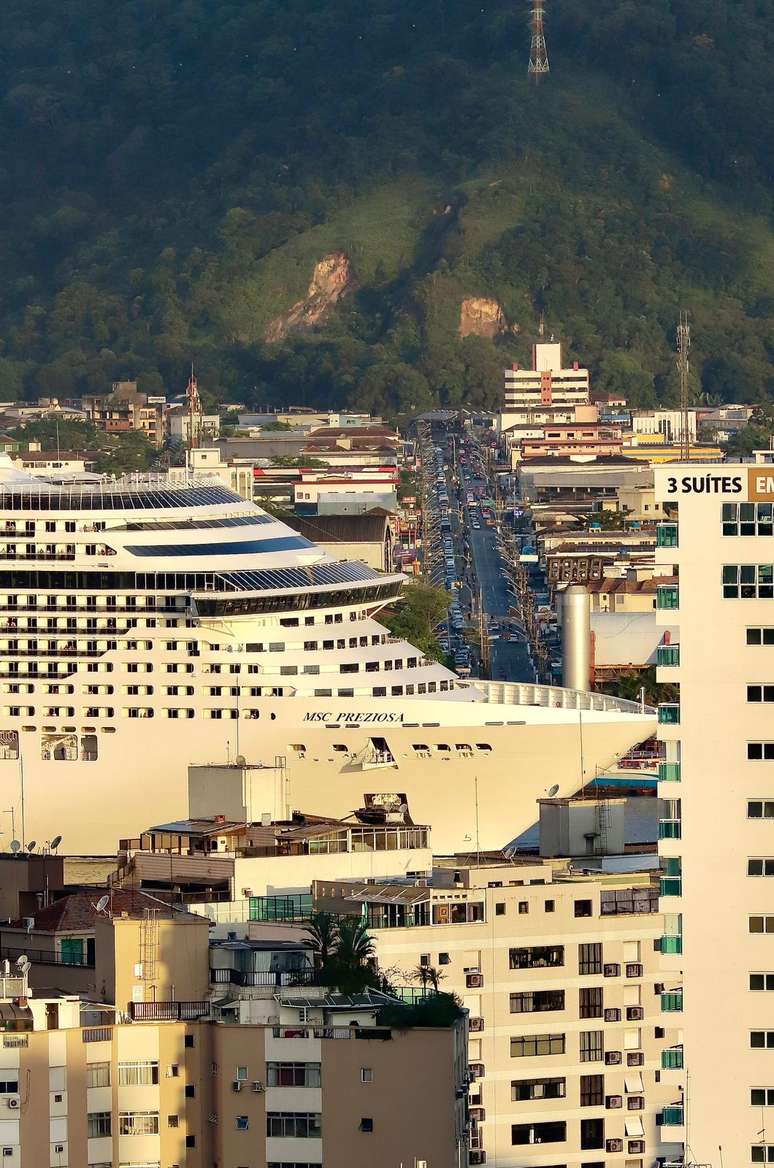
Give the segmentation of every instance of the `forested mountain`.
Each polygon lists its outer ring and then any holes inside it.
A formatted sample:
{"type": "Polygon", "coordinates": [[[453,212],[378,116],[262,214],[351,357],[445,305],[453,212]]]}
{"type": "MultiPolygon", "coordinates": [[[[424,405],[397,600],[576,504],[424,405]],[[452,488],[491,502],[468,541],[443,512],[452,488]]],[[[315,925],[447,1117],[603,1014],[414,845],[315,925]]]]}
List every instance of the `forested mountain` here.
{"type": "Polygon", "coordinates": [[[207,393],[254,402],[352,403],[380,408],[493,402],[506,361],[526,359],[540,312],[575,357],[591,363],[597,386],[627,390],[640,403],[673,396],[673,329],[680,306],[692,313],[696,394],[719,400],[764,399],[774,388],[771,370],[774,245],[769,167],[774,156],[773,37],[771,0],[546,0],[551,74],[537,90],[527,85],[528,6],[501,0],[116,0],[6,0],[0,8],[0,345],[0,397],[75,394],[135,374],[147,389],[181,389],[192,357],[207,393]],[[333,255],[336,304],[326,309],[327,286],[304,304],[316,262],[333,255]],[[472,328],[498,335],[460,337],[460,306],[467,299],[472,328]],[[290,327],[287,313],[303,325],[323,309],[317,328],[290,327]]]}

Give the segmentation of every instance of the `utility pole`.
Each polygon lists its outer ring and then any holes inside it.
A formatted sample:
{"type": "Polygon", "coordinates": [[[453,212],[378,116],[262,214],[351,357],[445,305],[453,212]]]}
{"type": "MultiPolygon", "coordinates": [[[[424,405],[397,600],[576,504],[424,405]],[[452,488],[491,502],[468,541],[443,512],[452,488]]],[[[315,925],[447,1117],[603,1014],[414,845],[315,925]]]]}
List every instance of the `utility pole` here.
{"type": "Polygon", "coordinates": [[[680,461],[690,461],[690,430],[689,407],[689,370],[690,328],[687,311],[681,311],[677,328],[677,361],[680,383],[680,461]]]}
{"type": "Polygon", "coordinates": [[[537,84],[542,76],[549,73],[550,69],[544,32],[544,19],[545,11],[543,0],[532,0],[530,20],[531,33],[530,52],[528,68],[528,75],[530,80],[537,84]]]}

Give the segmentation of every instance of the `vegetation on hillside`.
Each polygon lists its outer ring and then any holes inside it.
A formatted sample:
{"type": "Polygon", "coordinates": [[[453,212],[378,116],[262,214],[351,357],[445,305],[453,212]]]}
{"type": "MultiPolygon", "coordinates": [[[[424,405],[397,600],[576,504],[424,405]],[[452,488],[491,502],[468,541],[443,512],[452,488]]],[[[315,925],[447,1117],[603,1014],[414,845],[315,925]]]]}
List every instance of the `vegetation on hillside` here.
{"type": "Polygon", "coordinates": [[[627,391],[636,403],[674,399],[673,331],[680,306],[693,314],[694,393],[708,401],[765,400],[770,392],[774,279],[770,171],[774,150],[774,90],[770,83],[774,33],[768,7],[755,0],[653,0],[645,6],[613,0],[551,0],[547,10],[552,72],[538,91],[527,87],[525,11],[502,0],[481,7],[458,0],[331,0],[323,6],[304,0],[242,0],[99,4],[94,0],[7,0],[0,9],[3,58],[0,185],[4,282],[0,298],[0,397],[71,396],[134,375],[145,390],[182,389],[193,357],[206,397],[259,403],[348,404],[361,409],[412,411],[434,403],[488,405],[498,400],[503,364],[527,358],[539,315],[567,341],[568,356],[589,362],[599,387],[627,391]],[[347,254],[356,280],[319,331],[267,345],[265,327],[305,295],[316,260],[334,250],[347,254]],[[458,335],[460,301],[467,296],[493,297],[502,305],[509,329],[496,340],[458,335]]]}

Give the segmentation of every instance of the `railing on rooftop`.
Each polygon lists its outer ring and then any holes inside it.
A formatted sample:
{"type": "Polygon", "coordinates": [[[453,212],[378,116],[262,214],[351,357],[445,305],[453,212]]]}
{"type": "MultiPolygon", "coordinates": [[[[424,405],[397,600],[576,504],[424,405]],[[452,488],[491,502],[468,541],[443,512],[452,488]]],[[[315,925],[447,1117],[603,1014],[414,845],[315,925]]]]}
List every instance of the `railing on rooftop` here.
{"type": "Polygon", "coordinates": [[[615,712],[653,716],[656,709],[646,705],[643,710],[640,703],[607,695],[555,686],[528,684],[524,683],[480,680],[476,678],[469,682],[470,686],[484,693],[486,701],[493,705],[509,704],[527,706],[551,707],[572,710],[603,712],[615,712]]]}
{"type": "Polygon", "coordinates": [[[211,1008],[209,1002],[203,1001],[158,1001],[154,1002],[130,1002],[130,1013],[133,1021],[193,1021],[209,1016],[211,1008]]]}
{"type": "Polygon", "coordinates": [[[211,968],[210,973],[210,980],[215,984],[228,984],[245,987],[260,987],[273,988],[316,984],[318,980],[318,972],[312,968],[278,971],[252,970],[242,970],[230,968],[211,968]]]}
{"type": "Polygon", "coordinates": [[[302,1024],[298,1026],[288,1025],[273,1027],[273,1037],[281,1039],[302,1039],[371,1040],[381,1041],[392,1040],[392,1029],[384,1027],[361,1026],[333,1027],[306,1026],[302,1024]]]}
{"type": "Polygon", "coordinates": [[[51,951],[24,947],[11,947],[3,945],[0,949],[0,960],[5,959],[12,961],[24,955],[29,959],[32,964],[44,965],[69,966],[90,969],[95,968],[95,961],[84,954],[79,958],[73,955],[63,956],[59,953],[51,951]]]}

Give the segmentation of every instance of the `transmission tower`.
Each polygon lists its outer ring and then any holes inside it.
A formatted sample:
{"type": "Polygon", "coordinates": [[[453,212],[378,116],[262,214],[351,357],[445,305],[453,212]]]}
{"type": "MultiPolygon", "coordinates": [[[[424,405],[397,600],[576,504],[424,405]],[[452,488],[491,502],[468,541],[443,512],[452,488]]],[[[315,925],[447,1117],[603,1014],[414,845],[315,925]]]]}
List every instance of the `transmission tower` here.
{"type": "Polygon", "coordinates": [[[531,34],[530,53],[528,69],[528,76],[537,85],[542,75],[547,74],[550,70],[544,31],[544,19],[545,11],[543,0],[532,0],[530,20],[531,34]]]}
{"type": "Polygon", "coordinates": [[[201,440],[203,420],[203,412],[198,390],[198,384],[192,363],[190,376],[186,391],[186,398],[188,413],[188,450],[198,447],[201,440]]]}
{"type": "Polygon", "coordinates": [[[680,383],[680,461],[688,461],[690,457],[689,385],[689,369],[690,331],[687,312],[681,310],[677,330],[677,361],[680,383]]]}

